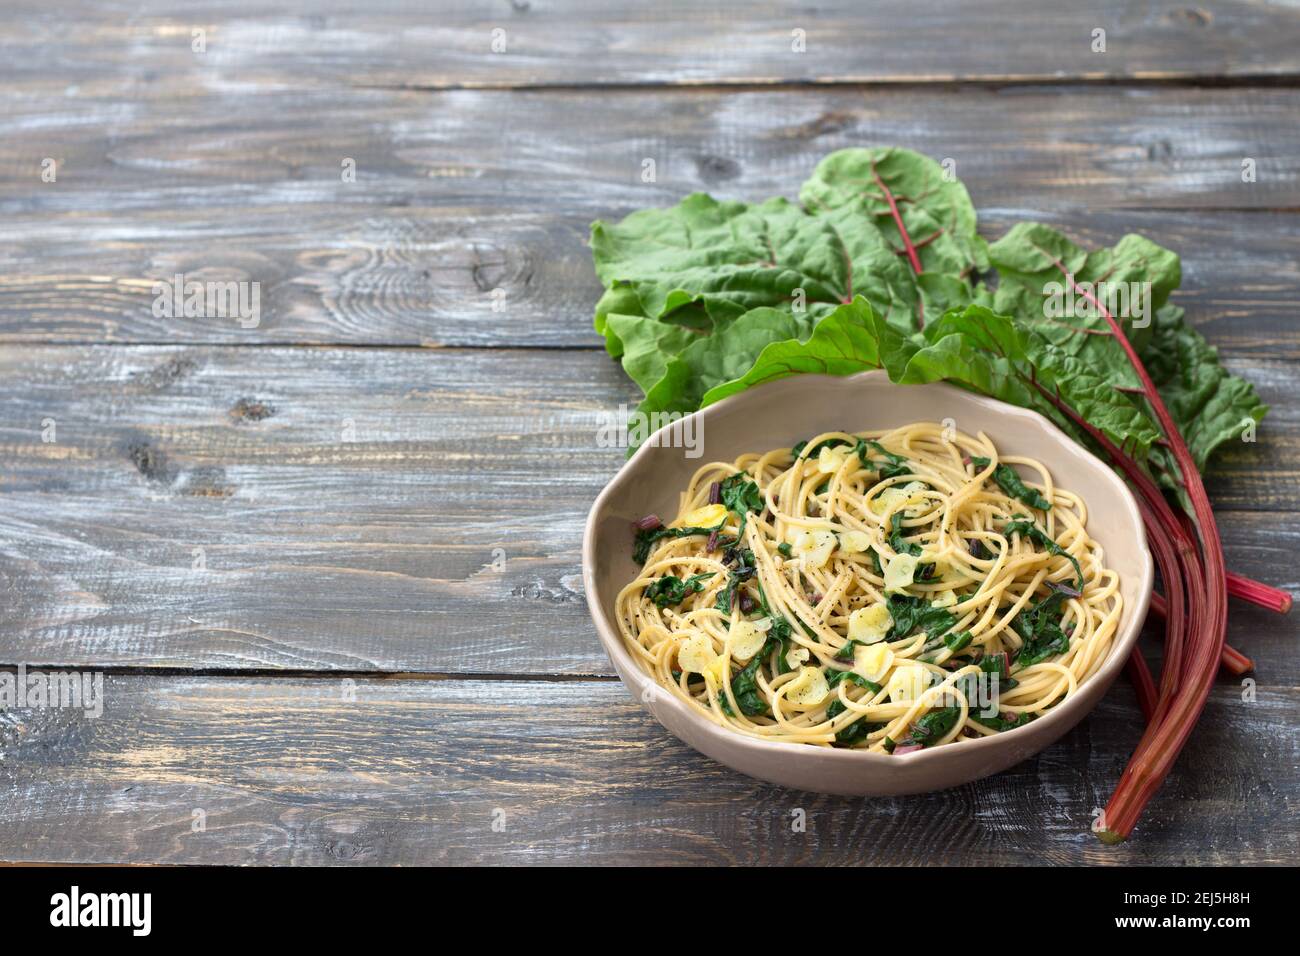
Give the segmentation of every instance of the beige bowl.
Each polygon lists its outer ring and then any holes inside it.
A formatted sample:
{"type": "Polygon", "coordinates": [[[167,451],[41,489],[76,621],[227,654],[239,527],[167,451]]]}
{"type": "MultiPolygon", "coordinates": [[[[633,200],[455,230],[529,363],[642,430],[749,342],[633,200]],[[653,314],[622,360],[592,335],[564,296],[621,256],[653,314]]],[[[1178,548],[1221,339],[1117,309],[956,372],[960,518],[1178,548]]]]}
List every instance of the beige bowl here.
{"type": "Polygon", "coordinates": [[[599,495],[589,515],[583,546],[584,583],[590,612],[601,640],[622,681],[666,729],[697,750],[734,769],[763,780],[797,789],[847,795],[889,795],[915,793],[952,787],[1004,770],[1054,743],[1093,709],[1119,673],[1133,648],[1148,609],[1154,572],[1137,504],[1123,481],[1107,466],[1039,414],[941,384],[899,386],[877,371],[847,377],[796,375],[735,395],[691,415],[704,456],[687,457],[687,448],[643,445],[599,495]],[[631,523],[649,513],[676,514],[679,494],[703,462],[732,460],[746,452],[764,452],[825,431],[883,429],[923,420],[950,420],[966,434],[986,433],[1002,454],[1034,457],[1046,464],[1057,483],[1082,497],[1089,509],[1087,530],[1103,546],[1107,564],[1120,574],[1124,608],[1112,651],[1099,671],[1065,701],[1024,727],[976,740],[897,756],[761,740],[744,736],[706,720],[670,693],[655,693],[655,682],[627,652],[614,619],[615,596],[640,571],[632,559],[631,523]]]}

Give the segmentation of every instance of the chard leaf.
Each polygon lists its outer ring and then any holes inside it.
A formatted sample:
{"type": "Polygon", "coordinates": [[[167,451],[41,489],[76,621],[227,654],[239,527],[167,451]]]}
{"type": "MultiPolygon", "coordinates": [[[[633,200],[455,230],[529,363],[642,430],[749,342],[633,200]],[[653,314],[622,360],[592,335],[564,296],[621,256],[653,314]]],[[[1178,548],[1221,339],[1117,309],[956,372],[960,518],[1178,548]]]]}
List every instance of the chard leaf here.
{"type": "MultiPolygon", "coordinates": [[[[911,328],[920,300],[914,276],[870,218],[852,207],[813,217],[781,197],[757,205],[720,201],[704,194],[693,194],[672,208],[637,211],[616,224],[593,223],[590,243],[598,275],[607,288],[625,286],[633,291],[640,308],[623,311],[700,327],[710,323],[715,330],[749,309],[769,307],[793,310],[800,301],[805,306],[847,304],[859,293],[900,327],[911,328]]],[[[603,316],[598,308],[597,328],[603,332],[603,316]]]]}
{"type": "Polygon", "coordinates": [[[765,307],[746,312],[715,334],[694,341],[666,363],[663,376],[648,391],[640,409],[643,413],[672,412],[688,413],[707,403],[704,398],[711,388],[745,374],[752,364],[754,356],[771,343],[790,340],[801,341],[808,338],[815,326],[820,312],[793,313],[765,307]]]}
{"type": "Polygon", "coordinates": [[[1069,648],[1069,637],[1060,627],[1063,611],[1061,606],[1065,599],[1064,593],[1054,591],[1053,593],[1021,611],[1012,622],[1013,629],[1020,635],[1024,642],[1016,657],[1016,665],[1023,668],[1043,661],[1050,657],[1065,653],[1069,648]]]}
{"type": "Polygon", "coordinates": [[[890,640],[898,640],[908,636],[917,629],[923,630],[931,638],[938,638],[950,631],[958,619],[946,609],[933,607],[926,598],[903,595],[890,595],[887,601],[887,608],[893,620],[890,640]]]}
{"type": "Polygon", "coordinates": [[[860,439],[856,446],[856,453],[863,467],[876,471],[881,480],[912,475],[915,470],[907,458],[889,452],[879,443],[872,440],[860,439]],[[878,462],[868,456],[868,451],[883,455],[883,462],[878,462]]]}
{"type": "Polygon", "coordinates": [[[828,687],[833,689],[840,683],[846,680],[869,691],[873,694],[878,693],[882,689],[881,685],[851,670],[840,670],[828,668],[826,672],[828,687]]]}
{"type": "Polygon", "coordinates": [[[725,524],[725,520],[710,528],[689,526],[678,528],[661,527],[654,530],[638,530],[634,538],[634,546],[633,559],[639,564],[645,563],[654,544],[665,538],[677,538],[701,535],[706,536],[720,529],[725,524]]]}
{"type": "Polygon", "coordinates": [[[908,339],[880,319],[865,299],[858,298],[853,303],[838,307],[819,321],[806,339],[789,338],[767,344],[744,371],[711,387],[703,397],[702,405],[708,405],[726,396],[764,382],[803,372],[844,375],[870,369],[892,366],[900,370],[915,347],[908,339]]]}
{"type": "Polygon", "coordinates": [[[891,518],[891,529],[888,539],[890,545],[897,554],[906,554],[919,557],[922,553],[922,548],[917,544],[906,538],[903,533],[902,523],[905,515],[900,511],[895,511],[891,518]]]}
{"type": "Polygon", "coordinates": [[[660,608],[664,608],[671,604],[679,604],[689,595],[704,590],[704,582],[714,577],[716,572],[706,572],[690,576],[685,581],[673,575],[661,577],[645,589],[644,595],[660,608]]]}
{"type": "MultiPolygon", "coordinates": [[[[1109,327],[1094,304],[1105,305],[1124,326],[1129,338],[1140,351],[1150,338],[1152,318],[1181,280],[1179,256],[1140,236],[1128,234],[1114,247],[1087,252],[1057,231],[1038,223],[1021,223],[989,248],[990,261],[999,271],[999,285],[993,301],[995,310],[1031,320],[1046,320],[1037,326],[1054,345],[1072,355],[1081,355],[1106,336],[1095,336],[1080,330],[1107,331],[1109,327]],[[1111,298],[1095,286],[1103,282],[1116,294],[1111,298]]],[[[1132,375],[1127,363],[1122,367],[1132,375]]]]}
{"type": "MultiPolygon", "coordinates": [[[[1027,375],[1050,393],[1057,394],[1078,413],[1118,445],[1125,447],[1135,460],[1143,462],[1161,434],[1158,426],[1142,407],[1122,390],[1125,377],[1113,372],[1122,365],[1132,374],[1114,339],[1105,340],[1110,351],[1109,370],[1103,362],[1095,366],[1079,357],[1070,355],[1032,332],[1025,335],[1029,357],[1027,375]]],[[[1039,393],[1034,393],[1033,403],[1025,403],[1026,407],[1036,408],[1081,442],[1087,445],[1087,440],[1078,428],[1039,393]]]]}
{"type": "Polygon", "coordinates": [[[685,413],[756,384],[801,372],[845,374],[882,367],[896,383],[944,381],[1043,413],[1084,445],[1091,442],[1048,397],[1056,396],[1183,496],[1175,463],[1157,441],[1161,436],[1120,346],[1082,291],[1113,307],[1169,406],[1198,466],[1268,411],[1248,384],[1223,370],[1216,353],[1166,300],[1181,280],[1178,256],[1141,236],[1125,236],[1114,247],[1088,251],[1046,225],[1022,222],[990,247],[976,234],[974,209],[964,188],[928,158],[902,149],[853,149],[826,156],[800,192],[806,211],[780,198],[754,205],[693,195],[672,208],[638,211],[616,224],[593,223],[591,250],[604,288],[594,319],[608,349],[647,394],[640,411],[685,413]],[[989,264],[997,269],[993,293],[973,279],[989,264]],[[915,334],[918,312],[926,317],[923,333],[915,334]],[[1053,309],[1072,301],[1083,309],[1053,309]],[[1113,299],[1099,282],[1121,293],[1113,299]]]}
{"type": "Polygon", "coordinates": [[[700,338],[699,332],[684,326],[620,313],[611,313],[605,317],[608,341],[618,341],[623,369],[644,392],[648,392],[664,375],[672,357],[700,338]]]}
{"type": "Polygon", "coordinates": [[[931,710],[913,722],[910,733],[909,743],[927,747],[935,744],[951,731],[960,715],[960,706],[951,705],[931,710]]]}
{"type": "Polygon", "coordinates": [[[822,448],[831,448],[848,445],[849,441],[839,438],[827,438],[808,449],[806,440],[800,441],[791,447],[791,457],[797,460],[801,457],[807,460],[817,459],[822,448]]]}
{"type": "Polygon", "coordinates": [[[617,283],[607,289],[596,305],[595,316],[595,327],[597,332],[604,336],[606,350],[611,356],[618,358],[623,354],[624,346],[617,329],[611,326],[609,320],[611,315],[624,315],[630,318],[642,318],[641,307],[634,291],[627,284],[617,283]]]}
{"type": "MultiPolygon", "coordinates": [[[[1026,324],[974,304],[959,312],[947,313],[924,331],[927,345],[915,351],[897,381],[907,383],[946,380],[1011,403],[1040,411],[1082,442],[1082,434],[1034,385],[1060,397],[1118,444],[1124,444],[1140,462],[1160,433],[1151,418],[1126,395],[1116,390],[1113,380],[1081,359],[1058,348],[1026,324]]],[[[1118,351],[1118,343],[1106,336],[1105,345],[1118,351]]],[[[1123,357],[1110,354],[1110,363],[1123,362],[1123,357]]]]}
{"type": "Polygon", "coordinates": [[[757,570],[754,554],[750,549],[736,547],[724,554],[724,563],[730,564],[733,560],[737,566],[729,574],[726,586],[719,591],[715,603],[715,608],[726,615],[730,614],[736,599],[737,588],[744,582],[752,578],[757,570]]]}
{"type": "MultiPolygon", "coordinates": [[[[769,709],[758,685],[757,679],[762,662],[776,649],[774,640],[769,639],[759,653],[730,680],[731,689],[742,712],[747,716],[768,715],[769,709]]],[[[725,691],[719,693],[719,702],[725,714],[732,715],[725,691]]]]}
{"type": "Polygon", "coordinates": [[[1039,544],[1052,555],[1066,558],[1073,566],[1077,576],[1076,590],[1082,591],[1084,586],[1083,577],[1080,566],[1076,558],[1060,546],[1029,518],[1023,515],[1016,515],[1003,529],[1005,535],[1019,534],[1039,544]]]}
{"type": "MultiPolygon", "coordinates": [[[[836,742],[844,744],[855,744],[867,738],[869,734],[886,725],[869,721],[865,718],[858,718],[836,733],[836,742]]],[[[828,720],[833,719],[847,709],[837,698],[827,707],[826,716],[828,720]]]]}
{"type": "Polygon", "coordinates": [[[866,149],[858,148],[840,150],[825,157],[801,189],[800,201],[813,212],[860,206],[891,243],[900,258],[906,257],[905,237],[910,240],[921,267],[915,271],[961,277],[987,267],[987,246],[976,231],[976,211],[964,186],[935,161],[922,154],[894,147],[866,149]]]}
{"type": "MultiPolygon", "coordinates": [[[[1043,315],[1043,290],[1048,282],[1067,283],[1063,269],[1072,271],[1074,283],[1095,282],[1148,285],[1144,310],[1133,307],[1139,297],[1130,294],[1128,315],[1094,291],[1093,296],[1125,322],[1125,330],[1144,361],[1200,469],[1204,469],[1215,448],[1240,435],[1250,422],[1260,422],[1267,410],[1248,383],[1223,369],[1214,348],[1183,321],[1183,309],[1165,304],[1170,293],[1178,285],[1182,271],[1177,255],[1137,235],[1126,236],[1113,248],[1088,253],[1051,229],[1023,223],[990,248],[990,257],[1002,274],[996,301],[1003,307],[1015,300],[1028,326],[1062,352],[1087,366],[1103,388],[1135,390],[1140,384],[1113,337],[1088,333],[1109,329],[1094,308],[1081,315],[1050,319],[1043,315]]],[[[1136,409],[1155,427],[1140,400],[1129,399],[1136,409]]]]}
{"type": "Polygon", "coordinates": [[[1182,308],[1168,306],[1157,314],[1154,336],[1142,359],[1176,422],[1199,468],[1203,471],[1210,456],[1225,442],[1240,439],[1251,424],[1261,422],[1268,410],[1248,382],[1227,372],[1219,362],[1217,350],[1184,321],[1182,308]]]}
{"type": "Polygon", "coordinates": [[[973,634],[968,630],[959,632],[950,632],[943,637],[943,641],[946,647],[954,653],[964,650],[973,640],[973,634]]]}
{"type": "Polygon", "coordinates": [[[1016,404],[1033,406],[1039,400],[1020,373],[1022,365],[1015,360],[1024,353],[1024,337],[1008,317],[997,315],[980,306],[972,306],[960,313],[949,313],[927,328],[924,346],[913,351],[904,368],[894,380],[907,384],[948,380],[976,391],[1016,404]],[[1009,353],[990,349],[986,345],[1004,335],[1010,336],[1016,347],[1009,353]]]}
{"type": "Polygon", "coordinates": [[[745,473],[741,472],[727,478],[720,483],[720,502],[739,517],[737,539],[742,541],[749,512],[758,513],[764,511],[765,503],[763,497],[756,483],[750,481],[745,473]]]}
{"type": "MultiPolygon", "coordinates": [[[[1038,491],[1027,486],[1012,466],[999,463],[995,468],[992,476],[995,482],[1004,493],[1035,509],[1050,511],[1052,507],[1051,503],[1038,491]]],[[[973,455],[970,460],[979,469],[986,468],[992,459],[973,455]]]]}
{"type": "Polygon", "coordinates": [[[765,506],[763,498],[756,483],[750,480],[745,472],[739,472],[723,480],[720,484],[721,503],[742,518],[749,512],[761,512],[765,506]]]}
{"type": "Polygon", "coordinates": [[[1026,725],[1033,719],[1033,715],[1029,713],[1023,713],[1006,718],[1000,716],[986,717],[975,712],[970,715],[971,719],[992,730],[1002,732],[1026,725]]]}

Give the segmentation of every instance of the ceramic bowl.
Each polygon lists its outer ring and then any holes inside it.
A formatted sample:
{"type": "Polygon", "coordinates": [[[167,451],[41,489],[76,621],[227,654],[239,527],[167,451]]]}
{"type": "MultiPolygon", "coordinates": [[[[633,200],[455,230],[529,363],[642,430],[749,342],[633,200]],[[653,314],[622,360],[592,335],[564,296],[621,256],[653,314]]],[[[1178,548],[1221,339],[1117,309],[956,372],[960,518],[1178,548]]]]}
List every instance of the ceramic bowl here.
{"type": "Polygon", "coordinates": [[[848,376],[796,375],[734,395],[693,414],[681,434],[700,438],[695,450],[644,443],[599,495],[588,517],[583,546],[583,572],[587,601],[599,638],[624,684],[668,731],[707,756],[750,776],[791,788],[844,795],[892,795],[924,792],[956,786],[1003,770],[1050,746],[1092,710],[1119,673],[1134,646],[1147,613],[1154,570],[1136,500],[1114,471],[1037,413],[941,384],[896,386],[881,371],[848,376]],[[1070,697],[1027,726],[976,740],[897,756],[769,741],[744,736],[706,720],[670,693],[648,693],[655,683],[626,650],[614,620],[614,603],[619,590],[640,571],[633,561],[631,523],[649,513],[676,515],[678,496],[700,465],[789,445],[823,431],[885,429],[917,421],[948,419],[966,434],[986,433],[1002,454],[1033,457],[1045,463],[1058,484],[1081,496],[1088,506],[1088,531],[1103,547],[1107,564],[1120,574],[1123,614],[1110,653],[1100,669],[1070,697]]]}

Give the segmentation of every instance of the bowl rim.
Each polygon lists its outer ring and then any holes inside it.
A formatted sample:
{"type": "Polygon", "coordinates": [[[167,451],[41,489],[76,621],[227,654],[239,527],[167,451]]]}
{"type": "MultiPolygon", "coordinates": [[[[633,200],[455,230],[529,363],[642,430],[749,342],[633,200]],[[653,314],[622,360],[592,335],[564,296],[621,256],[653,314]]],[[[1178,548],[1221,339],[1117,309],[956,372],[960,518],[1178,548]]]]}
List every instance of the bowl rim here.
{"type": "MultiPolygon", "coordinates": [[[[1107,690],[1135,647],[1149,607],[1154,580],[1154,567],[1139,507],[1133,493],[1112,468],[1038,412],[940,382],[918,383],[921,387],[950,392],[953,398],[984,404],[1000,414],[1034,423],[1052,440],[1088,460],[1105,474],[1137,535],[1140,568],[1137,605],[1124,611],[1113,645],[1100,669],[1079,686],[1081,690],[1090,684],[1107,690]]],[[[635,681],[634,696],[644,701],[647,687],[660,688],[625,648],[621,636],[610,615],[599,602],[594,580],[597,524],[610,499],[652,453],[654,437],[681,423],[672,421],[656,431],[628,458],[597,496],[590,509],[584,531],[582,553],[584,589],[589,612],[602,645],[623,682],[635,681]]],[[[760,738],[738,732],[702,717],[672,693],[656,693],[653,699],[670,707],[706,736],[723,743],[763,753],[799,754],[845,766],[899,767],[941,763],[951,751],[947,746],[928,748],[900,755],[882,754],[855,748],[822,747],[760,738]]],[[[1076,713],[1088,697],[1076,692],[1027,725],[961,744],[963,754],[977,753],[980,748],[992,751],[1012,744],[1024,731],[1048,732],[1059,723],[1063,734],[1096,706],[1101,695],[1082,713],[1076,713]]],[[[769,381],[719,400],[680,419],[701,418],[727,406],[743,403],[763,389],[793,380],[822,379],[841,388],[865,379],[880,380],[889,388],[915,387],[890,381],[886,372],[877,368],[843,376],[806,372],[769,381]]],[[[1054,736],[1034,753],[1044,749],[1058,738],[1054,736]]]]}

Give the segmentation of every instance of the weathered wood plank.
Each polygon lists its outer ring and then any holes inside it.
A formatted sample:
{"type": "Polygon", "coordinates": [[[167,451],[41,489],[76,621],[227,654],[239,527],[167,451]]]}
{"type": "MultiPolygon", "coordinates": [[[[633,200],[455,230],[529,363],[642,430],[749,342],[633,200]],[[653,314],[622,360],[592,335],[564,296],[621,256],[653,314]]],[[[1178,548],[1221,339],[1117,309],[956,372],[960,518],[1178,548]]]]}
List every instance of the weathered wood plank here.
{"type": "Polygon", "coordinates": [[[110,90],[224,89],[235,86],[331,88],[346,84],[437,87],[578,84],[697,84],[701,83],[1002,81],[1069,77],[1108,78],[1271,77],[1300,73],[1294,42],[1300,19],[1291,4],[1212,0],[1192,6],[1178,0],[1133,4],[1112,0],[1083,6],[991,0],[875,0],[870,4],[833,0],[812,7],[740,0],[643,4],[630,0],[553,3],[537,0],[493,4],[399,0],[357,6],[339,1],[269,7],[247,2],[150,2],[129,4],[63,4],[39,14],[7,20],[0,32],[8,78],[59,89],[69,83],[110,90]],[[205,29],[205,52],[193,53],[195,28],[205,29]],[[1093,49],[1096,29],[1106,30],[1104,53],[1093,49]],[[796,50],[795,30],[803,31],[804,49],[796,50]]]}
{"type": "MultiPolygon", "coordinates": [[[[597,445],[603,417],[634,396],[620,369],[601,352],[10,346],[0,350],[0,663],[91,663],[154,667],[323,669],[480,673],[607,674],[610,668],[594,637],[581,595],[579,541],[589,504],[622,462],[622,451],[597,445]]],[[[1210,485],[1221,508],[1230,562],[1239,571],[1300,590],[1294,555],[1300,545],[1294,509],[1300,495],[1300,409],[1293,392],[1293,362],[1256,363],[1248,370],[1277,410],[1259,431],[1259,441],[1233,450],[1210,485]]],[[[1248,617],[1234,636],[1248,652],[1282,652],[1294,638],[1294,623],[1248,617]]]]}
{"type": "Polygon", "coordinates": [[[589,313],[599,291],[585,243],[589,222],[675,201],[696,189],[748,200],[795,194],[822,155],[843,146],[896,143],[955,160],[993,238],[1023,218],[1046,218],[1092,242],[1110,243],[1127,231],[1143,231],[1183,252],[1199,320],[1225,320],[1225,333],[1250,341],[1296,338],[1290,316],[1300,254],[1300,217],[1224,210],[1300,209],[1300,90],[989,90],[857,92],[798,89],[779,92],[454,93],[230,93],[156,103],[133,98],[39,97],[0,91],[0,341],[518,345],[592,345],[589,313]],[[177,275],[259,282],[259,323],[154,316],[154,282],[177,275]],[[56,159],[57,182],[41,182],[41,161],[56,159]],[[356,182],[340,181],[345,158],[356,160],[356,182]],[[645,158],[656,160],[656,182],[640,181],[645,158]],[[1241,182],[1241,163],[1256,162],[1257,182],[1241,182]],[[1217,209],[1191,218],[1150,209],[1217,209]]]}
{"type": "Polygon", "coordinates": [[[1231,683],[1218,686],[1188,748],[1130,844],[1105,848],[1088,831],[1141,731],[1130,690],[1121,682],[1081,726],[1046,752],[994,778],[933,795],[865,800],[822,796],[760,784],[717,765],[669,736],[614,682],[353,681],[109,676],[105,683],[106,710],[98,720],[65,710],[17,710],[0,716],[0,859],[11,861],[140,862],[227,864],[604,863],[859,864],[1280,864],[1297,859],[1298,746],[1294,728],[1300,690],[1261,683],[1252,704],[1231,683]],[[793,828],[797,809],[806,815],[806,833],[793,828]]]}

